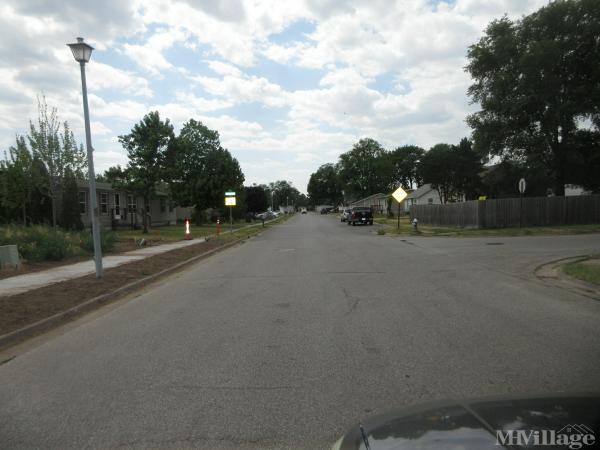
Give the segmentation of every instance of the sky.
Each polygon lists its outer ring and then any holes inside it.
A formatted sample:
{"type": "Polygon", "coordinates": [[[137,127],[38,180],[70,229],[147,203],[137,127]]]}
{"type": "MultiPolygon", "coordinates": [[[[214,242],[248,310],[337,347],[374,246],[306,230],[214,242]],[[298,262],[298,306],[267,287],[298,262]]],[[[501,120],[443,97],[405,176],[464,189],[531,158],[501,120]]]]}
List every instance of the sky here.
{"type": "Polygon", "coordinates": [[[477,109],[465,92],[472,81],[465,71],[467,48],[481,37],[489,21],[507,15],[515,20],[547,4],[548,0],[459,0],[446,2],[427,0],[306,0],[300,1],[214,0],[81,0],[75,1],[3,0],[0,10],[0,154],[14,144],[16,135],[26,134],[29,121],[37,119],[37,97],[44,95],[49,106],[57,107],[59,119],[69,121],[78,142],[85,142],[79,68],[66,44],[81,36],[95,49],[86,68],[96,173],[118,164],[127,165],[127,155],[117,140],[152,110],[173,123],[176,133],[191,117],[220,132],[222,145],[239,161],[248,185],[286,179],[304,193],[310,175],[322,164],[337,161],[338,156],[363,137],[371,137],[390,150],[402,145],[419,145],[426,149],[439,142],[455,143],[471,134],[464,117],[477,109]]]}

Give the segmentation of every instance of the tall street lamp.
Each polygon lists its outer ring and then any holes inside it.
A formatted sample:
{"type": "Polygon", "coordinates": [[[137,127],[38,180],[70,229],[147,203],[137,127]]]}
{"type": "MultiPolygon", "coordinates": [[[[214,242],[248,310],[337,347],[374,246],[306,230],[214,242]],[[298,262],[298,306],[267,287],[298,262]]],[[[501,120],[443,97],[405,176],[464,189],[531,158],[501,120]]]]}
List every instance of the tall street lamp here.
{"type": "Polygon", "coordinates": [[[85,65],[90,59],[93,47],[84,42],[84,38],[78,37],[76,43],[67,44],[70,48],[76,61],[80,64],[83,99],[84,118],[85,126],[89,184],[90,204],[89,213],[92,226],[93,241],[94,247],[94,259],[97,279],[103,277],[102,257],[98,213],[98,203],[96,195],[96,187],[90,127],[85,70],[85,65]]]}

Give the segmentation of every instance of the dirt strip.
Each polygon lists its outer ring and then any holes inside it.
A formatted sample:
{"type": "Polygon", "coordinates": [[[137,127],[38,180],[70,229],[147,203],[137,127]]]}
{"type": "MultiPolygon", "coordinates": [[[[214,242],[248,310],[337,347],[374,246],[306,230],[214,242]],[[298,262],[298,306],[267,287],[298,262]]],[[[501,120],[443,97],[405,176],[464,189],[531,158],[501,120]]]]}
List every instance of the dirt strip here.
{"type": "Polygon", "coordinates": [[[97,280],[93,274],[47,286],[24,293],[6,297],[0,297],[0,335],[4,335],[74,307],[96,297],[106,294],[130,283],[141,280],[191,258],[217,249],[232,242],[224,239],[214,238],[209,241],[164,253],[106,270],[103,279],[97,280]]]}

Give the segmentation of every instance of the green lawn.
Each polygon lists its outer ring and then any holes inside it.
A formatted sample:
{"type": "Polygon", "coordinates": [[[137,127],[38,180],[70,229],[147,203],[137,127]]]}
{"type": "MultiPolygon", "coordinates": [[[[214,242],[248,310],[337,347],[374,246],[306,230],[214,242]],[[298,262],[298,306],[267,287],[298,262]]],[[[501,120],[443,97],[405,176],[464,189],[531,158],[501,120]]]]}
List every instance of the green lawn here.
{"type": "MultiPolygon", "coordinates": [[[[172,242],[184,239],[185,226],[181,224],[179,225],[173,225],[156,227],[152,227],[146,235],[141,230],[119,230],[117,233],[119,240],[136,239],[145,239],[154,242],[172,242]]],[[[262,224],[259,220],[252,223],[247,223],[244,221],[235,221],[233,224],[233,233],[230,232],[230,226],[229,222],[221,224],[220,234],[225,237],[229,236],[237,238],[247,235],[249,230],[255,230],[253,234],[263,228],[262,224]],[[247,228],[250,224],[251,228],[247,228]]],[[[191,225],[190,229],[192,236],[197,238],[209,236],[216,234],[216,224],[207,224],[202,226],[191,225]]],[[[287,220],[290,216],[282,215],[276,220],[265,225],[265,227],[287,220]]]]}
{"type": "Polygon", "coordinates": [[[389,218],[381,216],[375,218],[375,222],[385,225],[387,234],[417,235],[424,236],[458,236],[465,237],[488,236],[517,236],[540,235],[580,234],[591,233],[600,233],[600,224],[580,225],[570,225],[547,227],[534,227],[483,229],[470,229],[470,228],[434,226],[419,224],[416,233],[409,221],[409,217],[405,216],[401,217],[400,224],[400,229],[397,228],[397,218],[389,218]]]}
{"type": "MultiPolygon", "coordinates": [[[[600,285],[600,264],[594,263],[587,263],[583,262],[576,262],[567,264],[562,268],[566,274],[584,281],[600,285]]],[[[598,262],[597,258],[595,262],[598,262]]]]}

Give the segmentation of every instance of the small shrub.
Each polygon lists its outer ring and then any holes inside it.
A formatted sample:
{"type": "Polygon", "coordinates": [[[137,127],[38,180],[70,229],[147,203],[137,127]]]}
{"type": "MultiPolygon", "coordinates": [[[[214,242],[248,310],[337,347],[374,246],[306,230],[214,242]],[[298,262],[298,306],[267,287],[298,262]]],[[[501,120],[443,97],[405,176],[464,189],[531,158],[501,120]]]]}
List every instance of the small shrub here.
{"type": "MultiPolygon", "coordinates": [[[[100,236],[101,240],[101,249],[103,253],[112,250],[117,239],[117,234],[111,231],[101,230],[100,236]]],[[[80,236],[80,246],[85,252],[89,253],[93,253],[94,251],[93,237],[91,231],[88,230],[81,233],[80,236]]]]}
{"type": "Polygon", "coordinates": [[[0,245],[8,245],[12,244],[17,245],[20,254],[23,259],[32,262],[38,262],[47,260],[56,261],[62,260],[66,257],[78,254],[80,251],[77,244],[78,240],[73,238],[71,234],[59,229],[54,229],[47,226],[33,226],[29,227],[15,226],[9,226],[0,228],[0,245]]]}
{"type": "Polygon", "coordinates": [[[46,237],[38,243],[44,260],[55,261],[59,261],[68,256],[68,242],[64,232],[52,230],[46,235],[46,237]]]}
{"type": "Polygon", "coordinates": [[[386,232],[384,228],[380,228],[377,230],[377,234],[380,235],[385,235],[386,233],[386,232]]]}

